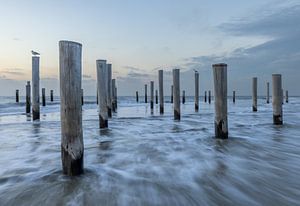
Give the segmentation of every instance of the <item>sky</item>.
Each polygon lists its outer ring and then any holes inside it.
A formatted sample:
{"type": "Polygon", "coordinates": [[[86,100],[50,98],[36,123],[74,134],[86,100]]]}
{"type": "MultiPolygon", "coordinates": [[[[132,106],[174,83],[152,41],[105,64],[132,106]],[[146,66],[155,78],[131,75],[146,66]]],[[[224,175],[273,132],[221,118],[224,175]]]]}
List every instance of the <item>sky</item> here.
{"type": "Polygon", "coordinates": [[[266,82],[271,82],[272,73],[281,73],[283,80],[283,88],[289,91],[289,95],[300,95],[298,83],[300,76],[300,0],[254,0],[250,1],[230,0],[225,1],[209,0],[114,0],[107,1],[95,0],[53,0],[49,1],[25,0],[0,0],[0,96],[14,96],[16,88],[20,90],[20,95],[25,95],[25,83],[31,80],[31,49],[40,52],[40,88],[45,87],[48,92],[53,88],[55,95],[59,93],[58,41],[63,40],[77,41],[83,45],[82,50],[82,84],[86,95],[96,95],[96,59],[105,59],[112,64],[113,72],[113,78],[117,79],[118,95],[135,95],[136,90],[143,94],[144,84],[149,84],[153,79],[157,89],[158,70],[163,68],[165,82],[164,86],[165,94],[169,96],[172,79],[172,69],[179,68],[181,77],[180,84],[182,90],[186,90],[187,95],[194,95],[193,75],[195,68],[200,74],[200,93],[203,94],[205,90],[213,90],[212,73],[211,64],[223,62],[228,64],[228,91],[236,90],[237,95],[251,95],[252,77],[258,77],[258,95],[266,95],[266,82]]]}

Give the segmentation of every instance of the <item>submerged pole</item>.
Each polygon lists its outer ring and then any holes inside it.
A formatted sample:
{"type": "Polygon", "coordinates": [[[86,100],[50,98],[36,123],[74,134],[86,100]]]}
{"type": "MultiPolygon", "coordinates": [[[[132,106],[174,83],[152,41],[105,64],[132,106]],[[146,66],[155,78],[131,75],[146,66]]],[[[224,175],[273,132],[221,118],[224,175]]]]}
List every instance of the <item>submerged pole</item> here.
{"type": "Polygon", "coordinates": [[[115,87],[115,97],[114,95],[115,103],[115,107],[117,110],[118,104],[118,98],[117,91],[117,87],[115,87]]]}
{"type": "Polygon", "coordinates": [[[235,93],[237,92],[233,91],[233,103],[235,103],[235,93]]]}
{"type": "Polygon", "coordinates": [[[182,93],[182,103],[185,104],[185,90],[183,90],[182,93]]]}
{"type": "Polygon", "coordinates": [[[159,80],[159,94],[160,110],[160,114],[163,114],[164,112],[164,99],[163,84],[163,70],[159,70],[158,72],[159,80]]]}
{"type": "Polygon", "coordinates": [[[50,100],[52,103],[54,99],[53,96],[53,90],[50,90],[50,100]]]}
{"type": "Polygon", "coordinates": [[[81,89],[81,104],[84,105],[84,91],[85,90],[81,89]]]}
{"type": "Polygon", "coordinates": [[[173,96],[174,90],[173,85],[171,85],[171,103],[173,103],[173,96]]]}
{"type": "Polygon", "coordinates": [[[145,84],[145,103],[147,103],[147,84],[145,84]]]}
{"type": "Polygon", "coordinates": [[[204,97],[204,101],[206,104],[207,100],[207,91],[205,91],[204,97]]]}
{"type": "Polygon", "coordinates": [[[211,90],[209,90],[208,95],[208,103],[211,104],[211,90]]]}
{"type": "Polygon", "coordinates": [[[173,69],[173,84],[172,89],[173,87],[174,103],[174,120],[180,120],[180,70],[178,69],[173,69]]]}
{"type": "Polygon", "coordinates": [[[213,69],[214,84],[215,108],[215,136],[216,138],[227,139],[228,137],[228,131],[227,110],[227,64],[222,63],[220,64],[216,64],[212,65],[213,69]]]}
{"type": "Polygon", "coordinates": [[[39,83],[39,62],[40,58],[37,56],[33,56],[32,59],[32,114],[33,120],[39,120],[40,118],[40,107],[39,83]]]}
{"type": "Polygon", "coordinates": [[[139,102],[138,90],[137,92],[136,90],[136,102],[139,102]]]}
{"type": "Polygon", "coordinates": [[[28,114],[30,113],[31,99],[31,90],[30,81],[27,81],[26,90],[26,113],[28,114]]]}
{"type": "Polygon", "coordinates": [[[42,88],[42,106],[46,106],[46,99],[45,92],[45,88],[42,88]]]}
{"type": "Polygon", "coordinates": [[[289,101],[288,94],[288,90],[286,90],[286,96],[285,94],[286,99],[286,103],[290,102],[289,101]]]}
{"type": "Polygon", "coordinates": [[[19,90],[16,90],[16,103],[19,103],[19,90]]]}
{"type": "Polygon", "coordinates": [[[273,84],[272,97],[273,115],[273,124],[277,125],[281,125],[283,124],[282,107],[282,85],[281,74],[273,74],[272,77],[272,86],[273,84]]]}
{"type": "Polygon", "coordinates": [[[108,77],[107,70],[108,72],[107,67],[106,60],[98,60],[96,61],[97,69],[97,82],[99,101],[99,127],[102,128],[107,128],[108,126],[108,115],[107,98],[108,92],[107,85],[108,87],[107,80],[107,75],[108,77]]]}
{"type": "Polygon", "coordinates": [[[198,112],[199,108],[199,74],[196,70],[195,72],[195,111],[198,112]]]}
{"type": "Polygon", "coordinates": [[[107,105],[108,117],[111,118],[112,116],[112,65],[110,64],[105,65],[107,66],[107,105]]]}
{"type": "Polygon", "coordinates": [[[84,146],[83,141],[82,120],[81,95],[81,79],[82,73],[81,69],[82,63],[81,64],[82,52],[82,45],[78,43],[74,42],[66,41],[59,41],[59,52],[60,74],[60,97],[61,105],[60,103],[61,123],[61,153],[63,172],[65,174],[71,176],[79,175],[83,173],[83,162],[84,146]]]}
{"type": "Polygon", "coordinates": [[[112,79],[112,111],[115,112],[116,112],[116,90],[115,92],[116,84],[116,79],[112,79]]]}
{"type": "Polygon", "coordinates": [[[154,102],[154,81],[150,81],[150,106],[151,112],[153,112],[154,102]]]}
{"type": "Polygon", "coordinates": [[[155,104],[158,104],[158,90],[155,90],[155,104]]]}
{"type": "Polygon", "coordinates": [[[270,96],[269,93],[270,95],[269,88],[269,82],[267,82],[267,100],[266,101],[268,105],[269,103],[270,96]]]}
{"type": "Polygon", "coordinates": [[[252,107],[254,112],[258,111],[257,110],[257,77],[254,77],[252,81],[252,93],[253,105],[252,107]]]}

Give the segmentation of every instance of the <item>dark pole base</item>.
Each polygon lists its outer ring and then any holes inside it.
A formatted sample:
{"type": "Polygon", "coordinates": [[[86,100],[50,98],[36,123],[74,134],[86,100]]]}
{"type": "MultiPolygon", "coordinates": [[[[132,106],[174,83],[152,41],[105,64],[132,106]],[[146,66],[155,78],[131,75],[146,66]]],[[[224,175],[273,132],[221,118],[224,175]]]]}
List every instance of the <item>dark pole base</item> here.
{"type": "Polygon", "coordinates": [[[252,106],[254,107],[252,107],[253,111],[253,112],[257,112],[257,107],[252,106]]]}
{"type": "Polygon", "coordinates": [[[199,108],[199,107],[196,103],[195,105],[195,111],[198,112],[199,108]]]}
{"type": "Polygon", "coordinates": [[[273,121],[274,125],[282,125],[283,123],[282,116],[280,115],[273,115],[273,121]]]}
{"type": "Polygon", "coordinates": [[[185,104],[185,98],[183,98],[182,101],[183,104],[185,104]]]}
{"type": "Polygon", "coordinates": [[[150,107],[152,111],[153,110],[154,104],[152,100],[150,103],[150,107]]]}
{"type": "Polygon", "coordinates": [[[116,112],[116,107],[115,103],[112,103],[112,112],[116,113],[114,112],[116,112]]]}
{"type": "Polygon", "coordinates": [[[267,104],[269,104],[269,101],[267,101],[267,104]]]}
{"type": "Polygon", "coordinates": [[[145,96],[145,103],[147,103],[147,98],[145,96]]]}
{"type": "Polygon", "coordinates": [[[109,106],[108,108],[108,117],[111,118],[112,116],[112,110],[109,106]]]}
{"type": "Polygon", "coordinates": [[[99,124],[100,128],[108,128],[108,120],[104,120],[101,116],[100,114],[99,116],[99,124]]]}
{"type": "Polygon", "coordinates": [[[175,110],[174,111],[174,120],[180,120],[181,116],[180,118],[180,113],[175,110]]]}
{"type": "Polygon", "coordinates": [[[70,176],[76,176],[82,174],[83,174],[84,170],[83,169],[83,151],[82,153],[78,159],[73,159],[71,155],[61,146],[61,155],[62,161],[63,173],[70,176]]]}
{"type": "Polygon", "coordinates": [[[32,111],[32,114],[33,120],[39,120],[40,118],[40,113],[35,111],[32,111]]]}
{"type": "Polygon", "coordinates": [[[163,114],[164,112],[164,107],[160,106],[160,114],[163,114]]]}
{"type": "Polygon", "coordinates": [[[228,132],[223,132],[222,127],[222,121],[220,121],[218,125],[215,121],[215,137],[218,138],[223,139],[227,139],[228,137],[228,132]]]}
{"type": "Polygon", "coordinates": [[[171,96],[171,103],[173,103],[173,96],[171,96]]]}

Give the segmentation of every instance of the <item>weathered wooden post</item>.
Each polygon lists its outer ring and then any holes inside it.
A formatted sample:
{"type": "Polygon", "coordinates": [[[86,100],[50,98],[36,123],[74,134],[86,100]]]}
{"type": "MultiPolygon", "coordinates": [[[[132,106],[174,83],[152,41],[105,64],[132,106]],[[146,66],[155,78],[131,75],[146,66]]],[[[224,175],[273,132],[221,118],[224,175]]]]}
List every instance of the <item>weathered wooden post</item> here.
{"type": "Polygon", "coordinates": [[[39,60],[40,60],[39,56],[33,56],[32,59],[32,114],[33,120],[39,120],[40,118],[40,103],[39,86],[39,60]]]}
{"type": "Polygon", "coordinates": [[[62,161],[63,173],[72,176],[79,175],[83,173],[83,162],[84,146],[83,142],[82,119],[81,96],[81,78],[82,70],[81,72],[82,45],[76,42],[64,41],[59,41],[59,52],[60,74],[60,97],[61,105],[60,103],[61,121],[61,155],[62,161]]]}
{"type": "Polygon", "coordinates": [[[139,102],[138,90],[137,92],[136,90],[136,102],[139,102]]]}
{"type": "Polygon", "coordinates": [[[205,104],[207,101],[207,91],[205,91],[204,100],[205,104]]]}
{"type": "Polygon", "coordinates": [[[158,90],[155,90],[155,104],[158,104],[158,90]]]}
{"type": "Polygon", "coordinates": [[[211,90],[209,90],[208,95],[208,103],[211,104],[211,90]]]}
{"type": "Polygon", "coordinates": [[[117,87],[115,87],[115,97],[114,95],[115,103],[115,107],[117,110],[118,104],[118,98],[117,91],[117,87]]]}
{"type": "Polygon", "coordinates": [[[195,72],[195,111],[198,112],[199,108],[199,74],[196,70],[195,72]]]}
{"type": "Polygon", "coordinates": [[[53,96],[53,90],[50,90],[50,100],[52,103],[54,99],[53,96]]]}
{"type": "Polygon", "coordinates": [[[151,113],[153,113],[154,101],[154,81],[150,81],[150,105],[151,113]]]}
{"type": "Polygon", "coordinates": [[[108,117],[111,118],[112,116],[112,66],[111,64],[107,64],[107,105],[108,117]]]}
{"type": "Polygon", "coordinates": [[[96,61],[97,69],[97,82],[99,101],[99,127],[102,128],[107,128],[108,126],[108,115],[107,99],[108,88],[107,90],[108,85],[107,82],[108,80],[107,75],[108,77],[107,70],[108,72],[107,67],[106,60],[98,60],[96,61]]]}
{"type": "Polygon", "coordinates": [[[147,103],[147,84],[145,84],[145,103],[147,103]]]}
{"type": "Polygon", "coordinates": [[[257,110],[257,77],[254,77],[252,81],[252,95],[253,103],[253,107],[252,107],[254,112],[258,111],[257,110]]]}
{"type": "Polygon", "coordinates": [[[27,81],[26,90],[26,113],[28,114],[30,113],[31,99],[31,90],[30,81],[27,81]]]}
{"type": "Polygon", "coordinates": [[[16,90],[16,103],[19,103],[19,90],[16,90]]]}
{"type": "Polygon", "coordinates": [[[171,85],[171,103],[173,103],[173,97],[174,93],[173,95],[174,92],[173,85],[171,85]]]}
{"type": "Polygon", "coordinates": [[[288,97],[288,90],[286,90],[286,96],[285,94],[286,99],[286,103],[288,103],[289,102],[288,97]]]}
{"type": "Polygon", "coordinates": [[[227,110],[227,64],[222,63],[220,64],[212,64],[213,70],[214,83],[215,111],[215,137],[224,139],[228,138],[228,131],[227,110]]]}
{"type": "Polygon", "coordinates": [[[42,88],[42,106],[46,106],[46,99],[45,92],[45,88],[42,88]]]}
{"type": "Polygon", "coordinates": [[[81,89],[81,104],[84,105],[84,91],[85,90],[81,89]]]}
{"type": "Polygon", "coordinates": [[[273,84],[272,97],[273,115],[273,124],[278,125],[282,125],[283,123],[282,104],[282,87],[281,74],[273,74],[272,77],[272,86],[273,84]]]}
{"type": "Polygon", "coordinates": [[[116,90],[115,92],[116,84],[116,79],[112,79],[112,108],[113,112],[116,112],[116,90]]]}
{"type": "Polygon", "coordinates": [[[233,103],[235,103],[235,91],[233,91],[233,103]]]}
{"type": "Polygon", "coordinates": [[[173,69],[173,84],[172,89],[173,87],[174,103],[174,120],[180,120],[180,70],[178,69],[173,69]]]}
{"type": "Polygon", "coordinates": [[[159,94],[160,110],[160,114],[163,114],[164,112],[164,99],[163,84],[163,70],[159,70],[158,72],[159,80],[159,94]]]}
{"type": "Polygon", "coordinates": [[[183,90],[182,93],[182,103],[185,104],[185,90],[183,90]]]}
{"type": "Polygon", "coordinates": [[[269,94],[269,82],[267,82],[267,102],[266,100],[267,104],[269,104],[270,95],[269,94]]]}

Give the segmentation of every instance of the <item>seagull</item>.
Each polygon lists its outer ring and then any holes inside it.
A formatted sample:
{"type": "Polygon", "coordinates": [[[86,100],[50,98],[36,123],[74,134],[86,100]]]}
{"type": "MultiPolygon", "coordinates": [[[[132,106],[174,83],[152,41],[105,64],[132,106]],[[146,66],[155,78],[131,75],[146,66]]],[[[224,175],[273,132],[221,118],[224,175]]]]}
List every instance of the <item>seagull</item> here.
{"type": "Polygon", "coordinates": [[[37,56],[35,55],[39,55],[41,54],[32,50],[31,51],[32,55],[37,56]]]}

